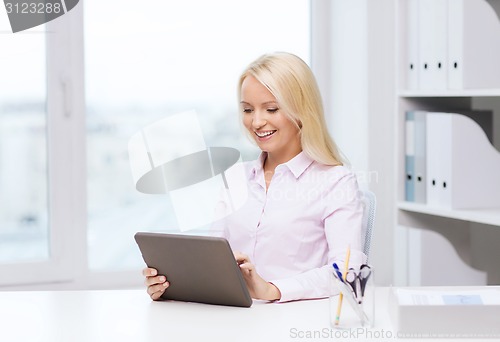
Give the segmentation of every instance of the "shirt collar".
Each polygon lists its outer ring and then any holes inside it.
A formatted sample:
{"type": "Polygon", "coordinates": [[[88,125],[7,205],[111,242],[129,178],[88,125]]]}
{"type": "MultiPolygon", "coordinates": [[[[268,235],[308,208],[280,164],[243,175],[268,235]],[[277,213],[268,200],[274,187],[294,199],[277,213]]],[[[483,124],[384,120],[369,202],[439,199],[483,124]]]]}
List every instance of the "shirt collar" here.
{"type": "Polygon", "coordinates": [[[298,179],[308,167],[313,163],[313,159],[308,156],[304,151],[301,151],[301,152],[285,164],[290,170],[294,175],[298,179]]]}
{"type": "MultiPolygon", "coordinates": [[[[312,164],[314,160],[307,155],[303,150],[300,153],[290,160],[282,165],[286,166],[293,174],[298,179],[308,167],[312,164]]],[[[259,156],[253,163],[251,171],[252,175],[254,175],[260,172],[263,172],[263,165],[264,161],[267,156],[267,152],[262,152],[259,156]]]]}

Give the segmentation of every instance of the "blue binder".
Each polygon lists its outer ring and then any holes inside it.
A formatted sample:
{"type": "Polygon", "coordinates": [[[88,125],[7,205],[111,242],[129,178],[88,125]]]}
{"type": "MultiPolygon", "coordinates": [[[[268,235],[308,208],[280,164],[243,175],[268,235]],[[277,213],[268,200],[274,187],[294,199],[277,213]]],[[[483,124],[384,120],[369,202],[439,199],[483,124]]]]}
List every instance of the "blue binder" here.
{"type": "Polygon", "coordinates": [[[414,202],[419,203],[426,203],[426,128],[426,118],[427,112],[423,111],[415,111],[414,114],[415,139],[414,141],[415,145],[414,152],[414,202]]]}
{"type": "Polygon", "coordinates": [[[415,136],[415,116],[413,111],[407,111],[405,114],[405,201],[411,202],[415,201],[415,136]]]}

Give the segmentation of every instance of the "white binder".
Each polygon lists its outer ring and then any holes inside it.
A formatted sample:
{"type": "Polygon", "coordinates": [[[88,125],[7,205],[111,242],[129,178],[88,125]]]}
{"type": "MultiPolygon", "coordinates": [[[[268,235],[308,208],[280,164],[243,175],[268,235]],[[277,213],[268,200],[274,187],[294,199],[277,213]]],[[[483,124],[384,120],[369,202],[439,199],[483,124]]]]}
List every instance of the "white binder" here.
{"type": "Polygon", "coordinates": [[[485,0],[448,0],[448,64],[448,89],[455,89],[500,88],[500,33],[500,22],[493,8],[485,0]]]}
{"type": "Polygon", "coordinates": [[[418,72],[420,63],[419,60],[419,7],[418,0],[408,0],[406,10],[407,14],[406,16],[407,20],[406,27],[406,62],[405,66],[406,74],[406,88],[409,90],[414,90],[419,89],[419,72],[418,72]]]}
{"type": "Polygon", "coordinates": [[[426,144],[427,166],[427,203],[429,206],[442,207],[451,207],[451,194],[449,190],[449,179],[451,179],[451,166],[452,162],[451,157],[452,145],[452,119],[450,114],[444,113],[428,113],[426,120],[427,139],[426,144]]]}
{"type": "Polygon", "coordinates": [[[448,27],[447,22],[448,18],[447,9],[448,0],[419,0],[419,16],[419,64],[419,81],[420,89],[427,90],[443,90],[447,88],[447,42],[447,31],[448,27]]]}
{"type": "Polygon", "coordinates": [[[427,138],[426,152],[427,156],[427,205],[451,209],[466,209],[500,207],[500,158],[500,154],[491,144],[484,130],[473,120],[465,115],[452,113],[428,113],[426,122],[427,138]]]}

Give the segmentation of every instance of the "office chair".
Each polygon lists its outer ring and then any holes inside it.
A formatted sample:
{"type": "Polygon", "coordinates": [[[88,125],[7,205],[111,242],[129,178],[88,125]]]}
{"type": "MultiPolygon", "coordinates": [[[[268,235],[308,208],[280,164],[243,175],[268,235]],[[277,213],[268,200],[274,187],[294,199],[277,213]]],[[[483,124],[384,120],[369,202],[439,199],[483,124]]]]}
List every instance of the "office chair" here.
{"type": "Polygon", "coordinates": [[[375,218],[376,206],[376,198],[374,193],[368,190],[360,190],[362,197],[363,206],[364,210],[363,211],[362,232],[365,237],[365,239],[363,247],[363,251],[367,258],[367,262],[368,264],[369,255],[371,244],[371,240],[373,232],[375,218]]]}

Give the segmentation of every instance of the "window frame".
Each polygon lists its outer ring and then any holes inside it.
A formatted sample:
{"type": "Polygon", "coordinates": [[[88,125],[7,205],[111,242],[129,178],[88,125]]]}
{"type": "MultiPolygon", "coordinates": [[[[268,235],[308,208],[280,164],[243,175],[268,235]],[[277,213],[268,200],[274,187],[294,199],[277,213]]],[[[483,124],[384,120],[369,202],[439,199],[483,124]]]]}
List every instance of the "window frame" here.
{"type": "Polygon", "coordinates": [[[49,259],[39,261],[23,261],[0,264],[0,273],[9,276],[0,278],[0,285],[19,288],[17,285],[72,281],[86,266],[86,233],[85,168],[85,159],[78,156],[85,156],[85,135],[83,81],[83,22],[81,6],[77,7],[60,18],[47,23],[44,32],[30,34],[46,34],[46,101],[47,167],[49,259]]]}

